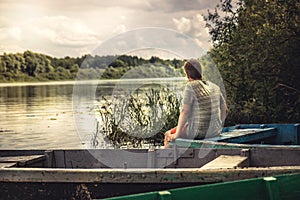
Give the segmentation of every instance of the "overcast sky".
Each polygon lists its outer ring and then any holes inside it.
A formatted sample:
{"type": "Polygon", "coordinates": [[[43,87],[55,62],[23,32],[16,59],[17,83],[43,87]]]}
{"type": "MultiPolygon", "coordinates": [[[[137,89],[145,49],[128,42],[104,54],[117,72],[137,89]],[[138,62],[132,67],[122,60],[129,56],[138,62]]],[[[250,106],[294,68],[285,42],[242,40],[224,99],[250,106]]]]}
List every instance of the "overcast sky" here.
{"type": "MultiPolygon", "coordinates": [[[[105,42],[121,34],[125,34],[133,30],[140,29],[144,27],[158,27],[173,30],[191,37],[198,45],[204,49],[208,49],[210,46],[208,31],[202,18],[202,14],[207,14],[207,9],[213,9],[220,0],[128,0],[124,1],[110,0],[0,0],[0,53],[7,52],[22,52],[26,50],[42,53],[57,57],[72,56],[79,56],[91,52],[105,42]]],[[[151,40],[151,36],[147,35],[148,40],[151,40]]]]}

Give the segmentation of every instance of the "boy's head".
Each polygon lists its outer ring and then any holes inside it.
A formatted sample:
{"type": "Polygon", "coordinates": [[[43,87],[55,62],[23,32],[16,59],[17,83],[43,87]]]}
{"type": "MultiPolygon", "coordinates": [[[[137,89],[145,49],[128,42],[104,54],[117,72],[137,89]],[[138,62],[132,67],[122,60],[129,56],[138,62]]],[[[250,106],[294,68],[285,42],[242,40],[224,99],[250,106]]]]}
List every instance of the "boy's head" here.
{"type": "Polygon", "coordinates": [[[184,65],[184,69],[186,74],[188,78],[190,78],[194,80],[201,80],[202,78],[202,69],[201,65],[197,59],[190,59],[186,61],[184,65]]]}

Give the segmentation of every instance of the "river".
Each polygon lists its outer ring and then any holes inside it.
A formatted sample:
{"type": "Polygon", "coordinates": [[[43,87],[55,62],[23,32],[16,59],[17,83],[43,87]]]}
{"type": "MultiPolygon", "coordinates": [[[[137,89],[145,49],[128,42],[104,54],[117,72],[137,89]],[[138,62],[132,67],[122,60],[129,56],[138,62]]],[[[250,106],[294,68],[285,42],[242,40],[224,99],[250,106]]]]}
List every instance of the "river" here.
{"type": "MultiPolygon", "coordinates": [[[[167,87],[177,87],[178,83],[182,86],[182,78],[175,79],[119,80],[83,81],[67,81],[39,83],[18,83],[0,84],[0,149],[71,149],[86,148],[87,143],[89,143],[92,128],[90,127],[84,133],[84,129],[78,126],[79,122],[74,117],[79,110],[74,105],[74,91],[81,91],[82,98],[80,103],[86,108],[84,111],[89,116],[93,116],[93,108],[96,100],[101,96],[110,96],[114,91],[121,90],[134,89],[146,84],[153,84],[167,85],[167,87]],[[92,91],[96,86],[96,92],[92,91]]],[[[88,126],[96,126],[94,121],[92,121],[88,126]]]]}

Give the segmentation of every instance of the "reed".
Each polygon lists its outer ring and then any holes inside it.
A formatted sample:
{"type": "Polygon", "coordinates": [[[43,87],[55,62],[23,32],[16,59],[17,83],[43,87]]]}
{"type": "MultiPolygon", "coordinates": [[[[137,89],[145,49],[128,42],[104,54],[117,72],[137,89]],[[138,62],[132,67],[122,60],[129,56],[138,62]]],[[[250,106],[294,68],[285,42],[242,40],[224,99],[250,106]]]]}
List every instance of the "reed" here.
{"type": "Polygon", "coordinates": [[[150,88],[141,88],[132,93],[119,95],[115,95],[110,98],[103,97],[99,103],[97,111],[99,118],[95,132],[92,141],[92,146],[96,147],[100,146],[100,140],[103,139],[116,148],[127,147],[140,148],[146,145],[153,146],[159,146],[163,144],[164,134],[166,131],[176,126],[180,110],[181,97],[173,91],[161,86],[160,87],[150,88]]]}

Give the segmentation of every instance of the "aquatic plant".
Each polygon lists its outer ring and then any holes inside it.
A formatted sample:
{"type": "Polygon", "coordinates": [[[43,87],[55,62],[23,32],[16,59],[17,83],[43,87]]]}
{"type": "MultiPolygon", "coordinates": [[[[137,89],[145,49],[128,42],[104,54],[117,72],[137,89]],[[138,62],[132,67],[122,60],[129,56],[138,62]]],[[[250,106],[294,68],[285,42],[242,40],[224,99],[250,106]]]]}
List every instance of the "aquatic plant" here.
{"type": "Polygon", "coordinates": [[[163,144],[164,134],[166,131],[176,126],[180,110],[181,97],[175,92],[161,86],[152,88],[148,86],[127,94],[115,95],[109,98],[105,97],[102,97],[97,108],[97,112],[99,115],[99,121],[98,119],[96,130],[93,136],[92,145],[94,147],[100,146],[100,140],[103,139],[108,142],[116,148],[127,147],[135,147],[133,148],[141,147],[145,145],[155,146],[163,144]]]}

